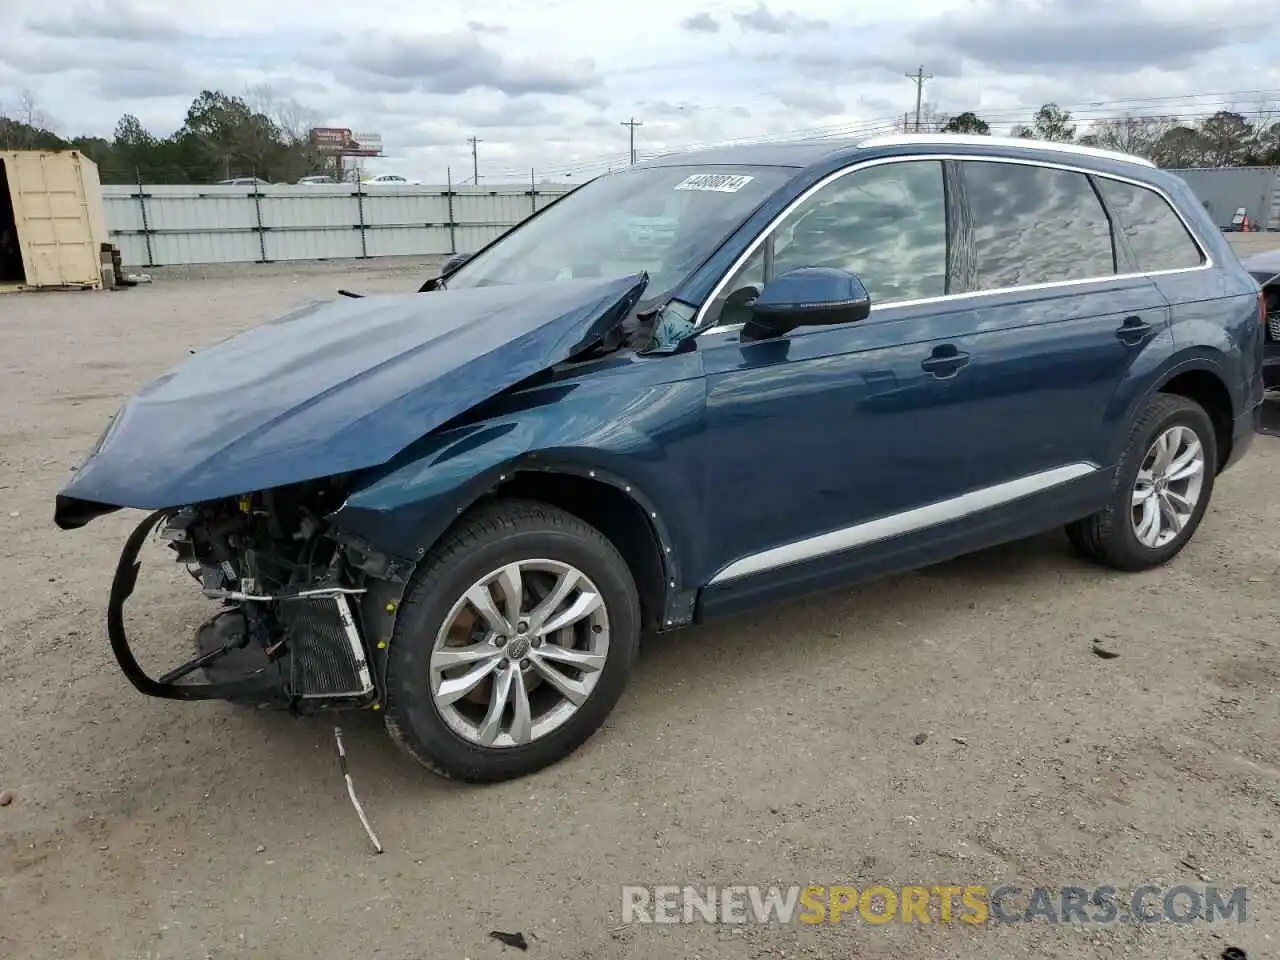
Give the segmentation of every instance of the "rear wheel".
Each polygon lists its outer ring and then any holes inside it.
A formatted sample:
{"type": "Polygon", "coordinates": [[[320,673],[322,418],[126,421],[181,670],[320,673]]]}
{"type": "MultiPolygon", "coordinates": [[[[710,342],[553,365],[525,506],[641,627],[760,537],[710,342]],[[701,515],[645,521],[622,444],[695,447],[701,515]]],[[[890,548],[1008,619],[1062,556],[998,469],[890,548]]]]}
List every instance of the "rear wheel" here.
{"type": "Polygon", "coordinates": [[[570,754],[596,731],[619,699],[636,657],[640,631],[639,599],[629,568],[614,546],[596,529],[558,508],[530,501],[503,501],[482,509],[462,521],[417,568],[399,611],[388,654],[385,722],[393,738],[420,763],[442,776],[474,782],[493,782],[528,775],[570,754]]]}
{"type": "Polygon", "coordinates": [[[1165,564],[1184,548],[1198,527],[1211,498],[1217,467],[1216,438],[1211,420],[1201,406],[1179,395],[1157,394],[1134,423],[1127,446],[1117,467],[1111,501],[1103,510],[1065,528],[1073,547],[1089,560],[1118,570],[1137,571],[1165,564]]]}

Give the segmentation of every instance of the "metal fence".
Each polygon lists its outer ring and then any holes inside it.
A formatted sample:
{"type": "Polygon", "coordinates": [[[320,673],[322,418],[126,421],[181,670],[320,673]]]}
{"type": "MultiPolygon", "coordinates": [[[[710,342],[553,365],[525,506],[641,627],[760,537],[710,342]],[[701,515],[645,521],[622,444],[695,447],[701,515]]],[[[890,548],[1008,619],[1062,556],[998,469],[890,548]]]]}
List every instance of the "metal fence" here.
{"type": "Polygon", "coordinates": [[[140,267],[190,264],[339,259],[410,255],[445,255],[477,249],[572,188],[564,185],[530,184],[525,190],[517,186],[303,186],[103,185],[106,220],[111,240],[120,250],[123,263],[140,267]]]}

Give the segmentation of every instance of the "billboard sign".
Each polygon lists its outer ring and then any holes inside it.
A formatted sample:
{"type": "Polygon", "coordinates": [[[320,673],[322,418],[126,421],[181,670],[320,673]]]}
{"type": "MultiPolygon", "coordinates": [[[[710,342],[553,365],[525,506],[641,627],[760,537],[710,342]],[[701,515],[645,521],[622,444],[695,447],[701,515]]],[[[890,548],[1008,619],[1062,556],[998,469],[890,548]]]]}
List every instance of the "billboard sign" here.
{"type": "Polygon", "coordinates": [[[332,128],[325,127],[311,129],[311,140],[318,148],[327,153],[339,153],[345,149],[352,139],[351,131],[346,128],[332,128]]]}
{"type": "Polygon", "coordinates": [[[353,134],[350,128],[319,127],[311,129],[311,140],[320,151],[329,155],[353,157],[376,157],[381,155],[382,149],[381,135],[377,133],[361,133],[353,134]]]}

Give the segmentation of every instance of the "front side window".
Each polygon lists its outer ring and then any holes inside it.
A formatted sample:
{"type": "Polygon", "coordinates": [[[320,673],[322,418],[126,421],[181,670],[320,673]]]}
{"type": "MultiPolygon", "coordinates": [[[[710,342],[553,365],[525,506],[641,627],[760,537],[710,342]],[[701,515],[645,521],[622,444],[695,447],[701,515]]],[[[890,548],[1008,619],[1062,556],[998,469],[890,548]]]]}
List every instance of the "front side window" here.
{"type": "Polygon", "coordinates": [[[1153,191],[1134,184],[1098,177],[1097,182],[1108,207],[1125,236],[1140,272],[1193,268],[1203,262],[1202,253],[1184,224],[1163,197],[1153,191]]]}
{"type": "Polygon", "coordinates": [[[770,278],[790,270],[809,266],[834,267],[857,275],[868,290],[873,306],[946,295],[947,291],[947,218],[943,168],[940,161],[920,160],[880,164],[856,170],[831,182],[800,204],[773,231],[727,285],[708,313],[714,323],[731,324],[745,320],[745,306],[770,278]]]}
{"type": "Polygon", "coordinates": [[[599,177],[548,206],[450,275],[445,284],[450,289],[514,283],[593,278],[618,278],[647,271],[650,279],[643,298],[653,300],[668,292],[703,263],[759,205],[797,173],[793,168],[734,165],[704,166],[637,167],[599,177]]]}
{"type": "Polygon", "coordinates": [[[1086,174],[1027,164],[967,160],[960,163],[972,222],[972,244],[979,291],[1112,276],[1117,272],[1110,222],[1086,174]]]}

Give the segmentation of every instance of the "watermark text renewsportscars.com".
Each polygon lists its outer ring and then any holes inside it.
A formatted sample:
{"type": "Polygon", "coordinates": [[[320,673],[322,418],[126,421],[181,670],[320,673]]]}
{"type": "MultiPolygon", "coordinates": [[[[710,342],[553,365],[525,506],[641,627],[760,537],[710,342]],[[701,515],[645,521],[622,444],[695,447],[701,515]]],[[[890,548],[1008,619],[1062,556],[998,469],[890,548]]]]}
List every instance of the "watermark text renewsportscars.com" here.
{"type": "Polygon", "coordinates": [[[852,921],[874,925],[952,923],[979,925],[995,923],[1108,924],[1195,923],[1246,920],[1248,895],[1246,887],[1144,885],[1122,890],[1110,885],[1046,887],[992,886],[982,884],[885,886],[815,885],[742,885],[638,885],[622,887],[622,919],[624,923],[832,924],[852,921]]]}

